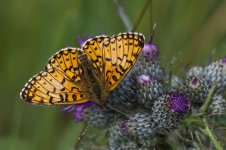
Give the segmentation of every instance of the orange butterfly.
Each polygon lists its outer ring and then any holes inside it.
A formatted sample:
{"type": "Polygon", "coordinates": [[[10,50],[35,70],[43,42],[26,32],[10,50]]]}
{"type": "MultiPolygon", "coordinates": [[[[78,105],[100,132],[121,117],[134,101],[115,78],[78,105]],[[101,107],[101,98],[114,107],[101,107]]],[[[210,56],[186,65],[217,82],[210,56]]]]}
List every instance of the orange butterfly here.
{"type": "Polygon", "coordinates": [[[25,85],[20,94],[22,99],[30,103],[34,104],[49,105],[72,104],[84,103],[90,100],[100,105],[104,105],[108,94],[118,85],[131,69],[137,60],[144,45],[144,36],[139,33],[127,32],[129,33],[121,33],[116,36],[109,37],[104,35],[102,36],[97,36],[86,41],[81,48],[75,48],[69,47],[61,50],[50,58],[46,67],[45,70],[32,77],[25,85]]]}

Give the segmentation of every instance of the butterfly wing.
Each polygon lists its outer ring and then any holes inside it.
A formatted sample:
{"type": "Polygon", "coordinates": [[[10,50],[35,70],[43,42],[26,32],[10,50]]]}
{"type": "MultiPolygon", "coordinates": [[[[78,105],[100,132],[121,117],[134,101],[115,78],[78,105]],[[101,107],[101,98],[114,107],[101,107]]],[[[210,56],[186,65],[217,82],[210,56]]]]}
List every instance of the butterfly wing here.
{"type": "Polygon", "coordinates": [[[52,57],[50,59],[44,71],[41,72],[30,79],[22,90],[21,93],[21,98],[28,102],[35,104],[51,105],[66,104],[73,104],[82,103],[88,101],[88,97],[89,93],[82,77],[84,73],[84,71],[78,58],[78,54],[83,52],[81,50],[74,48],[67,48],[62,50],[57,53],[52,57]]]}
{"type": "Polygon", "coordinates": [[[101,88],[101,92],[104,95],[115,88],[131,69],[135,63],[144,45],[144,37],[142,34],[134,33],[123,33],[116,36],[111,37],[105,36],[98,36],[89,40],[85,42],[82,48],[84,52],[78,49],[74,48],[67,48],[60,51],[51,57],[46,67],[45,71],[41,72],[30,79],[21,92],[21,98],[28,102],[35,104],[51,105],[66,104],[71,104],[82,103],[88,101],[92,95],[93,90],[89,90],[95,87],[90,83],[88,84],[86,80],[88,76],[89,77],[83,67],[83,62],[81,62],[79,56],[86,54],[87,61],[91,64],[90,68],[101,88]]]}
{"type": "Polygon", "coordinates": [[[91,62],[93,65],[94,69],[94,73],[95,73],[100,76],[100,81],[104,85],[103,88],[108,88],[107,92],[108,92],[114,89],[127,74],[131,69],[137,60],[139,56],[144,45],[144,36],[141,34],[128,32],[130,33],[120,33],[119,35],[111,37],[102,36],[98,36],[89,40],[85,42],[82,48],[87,55],[87,57],[91,62]]]}
{"type": "Polygon", "coordinates": [[[103,71],[105,63],[103,60],[103,42],[106,41],[107,41],[111,38],[105,35],[101,35],[103,36],[97,36],[88,40],[83,44],[82,49],[83,49],[85,54],[86,54],[87,58],[90,62],[92,69],[92,70],[95,75],[100,77],[96,79],[99,80],[99,84],[100,83],[103,81],[104,77],[103,71]]]}

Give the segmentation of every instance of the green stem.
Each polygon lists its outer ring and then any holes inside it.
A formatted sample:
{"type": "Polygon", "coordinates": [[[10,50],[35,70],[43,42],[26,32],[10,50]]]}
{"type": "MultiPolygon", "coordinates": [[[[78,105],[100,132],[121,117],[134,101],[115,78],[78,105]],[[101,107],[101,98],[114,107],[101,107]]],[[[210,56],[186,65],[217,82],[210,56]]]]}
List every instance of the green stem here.
{"type": "Polygon", "coordinates": [[[136,21],[131,31],[134,32],[136,30],[140,23],[149,5],[149,3],[153,0],[147,0],[146,3],[145,3],[143,8],[136,21]]]}
{"type": "Polygon", "coordinates": [[[217,141],[216,137],[210,129],[207,122],[206,123],[206,119],[204,117],[203,121],[205,128],[205,129],[208,134],[208,135],[212,141],[217,150],[223,150],[223,148],[219,142],[217,141]]]}
{"type": "Polygon", "coordinates": [[[81,141],[85,134],[88,128],[88,126],[86,122],[83,126],[83,129],[82,129],[79,137],[76,141],[74,146],[74,150],[80,149],[79,148],[81,144],[81,141]]]}
{"type": "Polygon", "coordinates": [[[215,89],[216,85],[213,85],[209,91],[209,92],[204,104],[203,105],[200,109],[200,114],[205,114],[207,109],[212,97],[213,93],[215,89]]]}
{"type": "Polygon", "coordinates": [[[119,0],[114,0],[115,3],[118,9],[118,12],[123,23],[124,24],[127,31],[131,31],[132,27],[132,25],[130,21],[128,16],[126,14],[122,6],[123,5],[119,5],[121,4],[117,1],[119,0]]]}

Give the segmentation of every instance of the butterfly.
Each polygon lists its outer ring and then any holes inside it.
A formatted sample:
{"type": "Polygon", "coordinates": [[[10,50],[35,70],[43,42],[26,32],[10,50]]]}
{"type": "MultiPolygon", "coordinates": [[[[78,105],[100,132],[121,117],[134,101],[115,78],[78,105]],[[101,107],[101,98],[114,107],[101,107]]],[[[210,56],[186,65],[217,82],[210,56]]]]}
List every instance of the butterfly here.
{"type": "Polygon", "coordinates": [[[61,50],[50,58],[44,70],[32,77],[25,85],[20,94],[21,98],[25,101],[33,104],[46,105],[75,104],[83,103],[91,100],[92,101],[102,106],[106,103],[107,96],[123,79],[131,69],[137,60],[144,46],[144,35],[133,32],[129,32],[127,33],[119,33],[118,35],[110,37],[105,35],[97,36],[84,42],[81,48],[76,48],[68,47],[61,50]]]}

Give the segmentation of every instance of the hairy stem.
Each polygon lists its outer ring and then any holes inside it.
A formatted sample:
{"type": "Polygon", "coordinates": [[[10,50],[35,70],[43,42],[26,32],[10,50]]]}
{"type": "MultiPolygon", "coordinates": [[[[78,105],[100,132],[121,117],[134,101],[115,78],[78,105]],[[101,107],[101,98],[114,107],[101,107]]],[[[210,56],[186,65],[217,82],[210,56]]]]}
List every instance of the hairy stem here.
{"type": "Polygon", "coordinates": [[[146,3],[145,3],[143,8],[136,21],[131,31],[134,32],[136,30],[140,23],[148,7],[150,2],[152,2],[152,0],[147,0],[146,3]]]}
{"type": "Polygon", "coordinates": [[[213,95],[213,93],[215,89],[216,85],[213,85],[209,91],[209,92],[204,104],[203,105],[200,109],[200,114],[205,114],[209,104],[213,95]]]}
{"type": "Polygon", "coordinates": [[[214,145],[217,150],[223,150],[223,148],[219,142],[220,141],[217,141],[216,137],[212,131],[211,131],[205,118],[204,117],[203,121],[205,128],[206,131],[208,135],[212,141],[214,145]]]}

